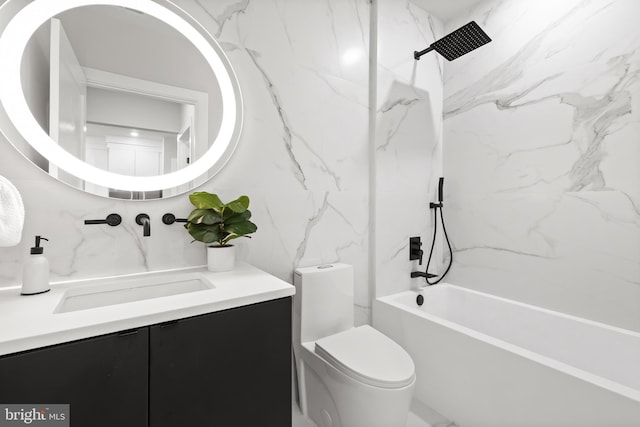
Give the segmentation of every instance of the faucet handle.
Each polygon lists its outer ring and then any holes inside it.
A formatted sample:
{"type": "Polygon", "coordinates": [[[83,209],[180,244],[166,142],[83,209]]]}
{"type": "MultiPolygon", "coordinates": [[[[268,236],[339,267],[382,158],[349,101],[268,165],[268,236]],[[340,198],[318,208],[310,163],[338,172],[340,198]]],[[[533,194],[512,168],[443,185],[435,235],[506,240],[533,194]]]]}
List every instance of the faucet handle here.
{"type": "Polygon", "coordinates": [[[112,213],[107,216],[106,219],[102,220],[85,220],[84,223],[86,225],[104,224],[108,224],[110,226],[115,226],[119,225],[122,221],[122,219],[120,215],[116,213],[112,213]]]}
{"type": "Polygon", "coordinates": [[[185,218],[176,218],[174,214],[170,213],[165,213],[162,218],[162,222],[167,225],[171,225],[175,222],[185,223],[189,221],[185,218]]]}

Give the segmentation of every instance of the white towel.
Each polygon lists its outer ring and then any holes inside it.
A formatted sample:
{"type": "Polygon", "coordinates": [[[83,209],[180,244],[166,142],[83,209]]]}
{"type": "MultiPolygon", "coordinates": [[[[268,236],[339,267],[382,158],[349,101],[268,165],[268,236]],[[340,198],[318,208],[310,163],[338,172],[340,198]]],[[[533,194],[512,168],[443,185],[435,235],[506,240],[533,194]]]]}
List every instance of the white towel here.
{"type": "Polygon", "coordinates": [[[14,246],[20,243],[23,229],[25,213],[23,202],[21,197],[18,191],[14,185],[4,177],[0,176],[0,247],[5,247],[14,246]]]}

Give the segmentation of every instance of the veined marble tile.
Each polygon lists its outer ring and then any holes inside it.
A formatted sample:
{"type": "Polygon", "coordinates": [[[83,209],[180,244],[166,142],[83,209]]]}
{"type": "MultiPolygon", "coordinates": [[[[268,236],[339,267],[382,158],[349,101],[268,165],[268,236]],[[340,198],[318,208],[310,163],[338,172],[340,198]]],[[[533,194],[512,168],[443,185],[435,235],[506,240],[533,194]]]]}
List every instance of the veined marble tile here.
{"type": "Polygon", "coordinates": [[[188,3],[188,9],[193,14],[217,29],[216,34],[223,43],[228,43],[237,48],[267,53],[274,58],[284,60],[284,67],[288,66],[291,59],[298,65],[323,74],[334,76],[357,83],[362,83],[362,76],[368,74],[369,10],[369,2],[364,0],[332,0],[320,2],[309,0],[298,1],[282,0],[257,1],[248,0],[225,2],[209,2],[197,0],[188,3]]]}
{"type": "MultiPolygon", "coordinates": [[[[410,1],[388,0],[378,2],[378,52],[375,145],[376,222],[375,227],[376,253],[376,296],[381,296],[424,285],[424,279],[410,279],[410,271],[425,269],[432,235],[433,211],[429,209],[429,202],[436,200],[438,178],[442,173],[442,61],[436,54],[423,56],[419,62],[413,58],[413,50],[423,50],[441,34],[441,23],[410,1]],[[421,236],[425,253],[422,267],[415,261],[409,261],[409,237],[421,236]]],[[[437,270],[442,261],[441,243],[438,243],[430,271],[437,270]]]]}
{"type": "Polygon", "coordinates": [[[445,66],[445,169],[450,185],[446,187],[456,262],[451,276],[454,283],[490,290],[517,299],[640,331],[640,171],[639,152],[640,125],[640,31],[631,16],[640,16],[640,2],[601,0],[554,3],[511,0],[481,4],[468,15],[450,24],[452,28],[468,19],[476,19],[494,41],[445,66]]]}

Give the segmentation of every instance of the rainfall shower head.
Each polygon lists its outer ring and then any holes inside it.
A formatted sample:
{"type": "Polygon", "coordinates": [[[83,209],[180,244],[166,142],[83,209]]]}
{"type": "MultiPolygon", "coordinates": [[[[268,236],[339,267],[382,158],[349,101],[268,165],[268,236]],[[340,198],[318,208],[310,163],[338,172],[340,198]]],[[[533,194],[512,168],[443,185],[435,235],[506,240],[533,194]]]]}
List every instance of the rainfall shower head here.
{"type": "Polygon", "coordinates": [[[475,21],[472,21],[467,24],[433,43],[426,49],[422,51],[414,51],[414,59],[419,60],[421,56],[430,51],[434,50],[443,56],[449,61],[451,61],[491,41],[491,38],[477,25],[475,21]]]}

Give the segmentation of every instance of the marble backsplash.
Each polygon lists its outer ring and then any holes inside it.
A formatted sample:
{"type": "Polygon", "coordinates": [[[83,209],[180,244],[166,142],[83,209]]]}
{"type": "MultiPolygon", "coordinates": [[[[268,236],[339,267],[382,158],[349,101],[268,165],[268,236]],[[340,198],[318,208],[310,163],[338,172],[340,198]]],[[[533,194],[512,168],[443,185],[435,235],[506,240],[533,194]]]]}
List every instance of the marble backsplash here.
{"type": "Polygon", "coordinates": [[[445,67],[444,136],[444,169],[448,182],[445,193],[448,202],[446,214],[455,251],[450,281],[538,305],[640,331],[640,130],[640,31],[636,19],[640,14],[640,2],[606,0],[549,2],[510,0],[483,2],[465,16],[447,24],[449,31],[475,18],[494,41],[445,67]]]}

